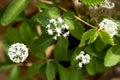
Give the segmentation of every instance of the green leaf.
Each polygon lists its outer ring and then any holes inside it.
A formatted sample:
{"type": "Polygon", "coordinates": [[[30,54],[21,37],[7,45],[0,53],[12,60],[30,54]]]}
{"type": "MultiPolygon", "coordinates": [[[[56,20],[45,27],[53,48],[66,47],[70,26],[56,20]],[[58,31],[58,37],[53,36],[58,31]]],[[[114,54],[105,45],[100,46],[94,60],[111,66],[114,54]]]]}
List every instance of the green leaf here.
{"type": "Polygon", "coordinates": [[[106,44],[114,45],[114,41],[110,36],[108,33],[103,30],[102,29],[99,33],[99,36],[102,41],[106,44]]]}
{"type": "Polygon", "coordinates": [[[91,75],[95,75],[98,71],[99,67],[99,65],[97,61],[97,59],[93,58],[92,59],[89,64],[86,65],[87,72],[91,75]]]}
{"type": "Polygon", "coordinates": [[[69,74],[68,70],[59,64],[58,65],[58,71],[60,78],[60,80],[69,80],[69,74]]]}
{"type": "Polygon", "coordinates": [[[77,39],[79,39],[77,40],[81,39],[81,37],[84,31],[85,30],[83,26],[80,22],[76,21],[74,21],[74,15],[76,14],[72,13],[74,12],[68,11],[63,14],[63,15],[65,22],[69,27],[69,30],[72,36],[73,36],[77,39]]]}
{"type": "Polygon", "coordinates": [[[55,8],[56,7],[52,7],[45,9],[45,10],[37,15],[38,17],[41,16],[49,18],[47,19],[51,18],[55,18],[55,19],[59,17],[60,16],[60,12],[59,9],[55,8]]]}
{"type": "Polygon", "coordinates": [[[69,27],[69,30],[72,36],[73,36],[77,39],[80,40],[82,35],[84,31],[85,30],[83,26],[80,22],[71,20],[69,19],[64,18],[65,22],[69,27]]]}
{"type": "Polygon", "coordinates": [[[46,72],[47,80],[54,80],[56,73],[56,66],[53,62],[49,61],[47,63],[46,72]]]}
{"type": "Polygon", "coordinates": [[[73,67],[77,67],[78,65],[77,66],[78,62],[75,57],[82,51],[82,48],[79,47],[75,49],[72,55],[71,60],[71,66],[73,67]]]}
{"type": "Polygon", "coordinates": [[[107,45],[98,37],[94,43],[95,49],[95,50],[99,51],[103,51],[107,45]],[[101,46],[101,44],[102,44],[102,45],[101,46]]]}
{"type": "Polygon", "coordinates": [[[56,19],[57,18],[60,16],[60,13],[58,9],[54,7],[51,7],[46,9],[42,12],[37,14],[33,17],[33,18],[35,22],[37,22],[44,27],[46,27],[47,24],[49,24],[49,19],[54,18],[56,19]]]}
{"type": "Polygon", "coordinates": [[[32,32],[31,28],[30,27],[27,23],[23,22],[25,23],[22,23],[19,30],[20,34],[20,37],[22,41],[23,42],[28,45],[31,45],[29,44],[33,41],[34,35],[32,32]]]}
{"type": "Polygon", "coordinates": [[[40,2],[35,5],[39,8],[46,9],[50,8],[50,6],[44,3],[40,2]]]}
{"type": "Polygon", "coordinates": [[[37,22],[44,27],[46,27],[47,24],[49,24],[49,19],[54,18],[56,19],[57,18],[60,16],[60,13],[58,9],[54,7],[51,7],[46,9],[42,12],[37,14],[33,17],[33,18],[35,22],[37,22]]]}
{"type": "Polygon", "coordinates": [[[104,64],[106,67],[110,67],[115,65],[120,62],[120,46],[118,45],[111,47],[107,52],[105,57],[104,60],[104,64]]]}
{"type": "Polygon", "coordinates": [[[7,25],[13,21],[14,19],[15,21],[15,19],[23,10],[27,5],[28,4],[30,0],[13,0],[8,6],[4,13],[3,14],[1,18],[1,24],[5,26],[6,25],[7,25]]]}
{"type": "Polygon", "coordinates": [[[38,22],[41,26],[46,27],[47,24],[49,24],[49,18],[48,18],[44,16],[40,13],[41,14],[37,14],[34,18],[36,22],[38,22]]]}
{"type": "Polygon", "coordinates": [[[23,78],[19,78],[19,80],[32,80],[30,78],[26,77],[21,77],[23,78]]]}
{"type": "Polygon", "coordinates": [[[0,72],[1,72],[10,68],[14,66],[15,65],[9,64],[0,64],[0,72]]]}
{"type": "Polygon", "coordinates": [[[72,69],[70,72],[70,76],[69,80],[85,80],[83,77],[82,70],[80,69],[72,69]]]}
{"type": "Polygon", "coordinates": [[[3,40],[4,46],[4,50],[7,54],[8,50],[8,49],[10,45],[18,42],[21,43],[20,35],[17,30],[11,27],[9,28],[8,28],[5,34],[3,40]]]}
{"type": "Polygon", "coordinates": [[[90,45],[85,48],[85,52],[91,55],[91,56],[103,59],[105,55],[105,51],[104,50],[102,51],[96,51],[93,45],[90,45]]]}
{"type": "Polygon", "coordinates": [[[8,77],[8,80],[15,80],[19,79],[20,69],[18,66],[14,66],[8,77]]]}
{"type": "Polygon", "coordinates": [[[31,44],[30,49],[30,50],[34,56],[35,55],[37,57],[43,57],[41,58],[45,57],[45,54],[44,53],[46,48],[49,47],[53,40],[53,37],[50,36],[45,34],[43,34],[31,44]]]}
{"type": "Polygon", "coordinates": [[[95,6],[100,4],[105,0],[81,0],[83,3],[89,6],[95,6]]]}
{"type": "Polygon", "coordinates": [[[68,44],[69,44],[67,39],[66,39],[62,36],[60,37],[59,38],[55,47],[54,52],[54,57],[58,60],[65,60],[65,56],[67,56],[68,50],[68,44]]]}
{"type": "Polygon", "coordinates": [[[67,11],[63,13],[63,17],[67,19],[74,19],[74,17],[75,13],[71,11],[67,11]]]}
{"type": "Polygon", "coordinates": [[[54,7],[50,7],[50,8],[45,10],[45,13],[47,17],[52,18],[56,18],[60,16],[60,12],[59,9],[58,9],[54,7]]]}
{"type": "Polygon", "coordinates": [[[21,40],[19,36],[20,36],[20,35],[17,30],[11,27],[9,28],[8,28],[5,34],[4,39],[6,41],[8,42],[6,43],[12,44],[17,42],[21,42],[21,40]]]}
{"type": "Polygon", "coordinates": [[[33,63],[31,67],[28,68],[28,76],[32,78],[35,74],[37,74],[40,70],[46,63],[46,62],[39,63],[37,62],[38,63],[33,63]]]}
{"type": "Polygon", "coordinates": [[[98,32],[97,29],[91,29],[89,30],[83,34],[82,38],[81,39],[80,45],[78,46],[82,47],[86,45],[87,42],[88,45],[92,43],[96,40],[98,36],[98,32]]]}

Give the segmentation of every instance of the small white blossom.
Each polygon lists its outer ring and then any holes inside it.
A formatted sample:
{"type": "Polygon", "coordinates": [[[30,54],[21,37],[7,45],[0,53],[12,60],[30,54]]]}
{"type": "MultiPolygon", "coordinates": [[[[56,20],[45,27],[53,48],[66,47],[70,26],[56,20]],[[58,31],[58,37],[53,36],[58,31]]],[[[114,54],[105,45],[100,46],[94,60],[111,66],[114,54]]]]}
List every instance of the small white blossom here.
{"type": "Polygon", "coordinates": [[[83,64],[81,62],[80,61],[78,64],[78,65],[81,69],[83,64]]]}
{"type": "Polygon", "coordinates": [[[82,58],[84,55],[85,54],[84,51],[81,51],[79,55],[76,56],[76,60],[82,59],[82,58]]]}
{"type": "Polygon", "coordinates": [[[17,63],[24,62],[28,56],[29,55],[28,52],[28,47],[27,49],[26,45],[20,43],[17,43],[13,44],[9,47],[8,52],[8,56],[10,57],[10,61],[11,59],[12,61],[17,63]]]}
{"type": "Polygon", "coordinates": [[[55,29],[57,33],[61,34],[62,32],[61,28],[57,28],[55,29]]]}
{"type": "Polygon", "coordinates": [[[69,31],[68,30],[69,26],[66,24],[65,24],[64,20],[60,17],[56,18],[58,19],[51,18],[53,19],[49,19],[49,22],[46,27],[47,29],[47,33],[50,35],[54,35],[54,38],[53,39],[57,40],[58,37],[62,36],[66,38],[68,35],[69,37],[69,31]]]}
{"type": "Polygon", "coordinates": [[[57,40],[57,36],[53,36],[55,37],[52,39],[57,40]]]}
{"type": "Polygon", "coordinates": [[[99,24],[100,28],[100,29],[104,29],[111,37],[111,38],[115,35],[117,34],[117,29],[118,31],[117,25],[114,21],[107,19],[105,19],[99,24]]]}
{"type": "Polygon", "coordinates": [[[104,0],[103,3],[100,4],[96,6],[90,6],[89,9],[95,9],[104,8],[111,9],[115,7],[115,3],[110,1],[111,0],[104,0]]]}
{"type": "Polygon", "coordinates": [[[62,35],[65,37],[69,36],[69,31],[65,33],[62,35]]]}
{"type": "Polygon", "coordinates": [[[49,35],[53,35],[53,30],[52,29],[48,29],[47,31],[49,35]]]}
{"type": "Polygon", "coordinates": [[[60,35],[60,33],[57,33],[57,37],[61,36],[60,35]]]}
{"type": "Polygon", "coordinates": [[[52,19],[49,20],[50,23],[56,23],[56,20],[52,18],[52,19]]]}
{"type": "Polygon", "coordinates": [[[90,57],[87,53],[86,55],[84,51],[81,51],[80,54],[78,54],[75,58],[78,62],[79,60],[78,66],[81,68],[83,64],[84,64],[84,65],[89,63],[90,61],[90,57]]]}
{"type": "Polygon", "coordinates": [[[52,19],[49,20],[49,22],[53,24],[55,26],[57,26],[56,20],[52,18],[52,19]]]}
{"type": "Polygon", "coordinates": [[[82,54],[82,55],[86,53],[83,51],[81,51],[80,54],[82,54]]]}
{"type": "Polygon", "coordinates": [[[86,55],[82,57],[82,63],[84,64],[88,64],[90,60],[90,57],[87,53],[86,55]]]}
{"type": "Polygon", "coordinates": [[[87,53],[86,56],[87,63],[89,63],[90,57],[87,53]]]}
{"type": "Polygon", "coordinates": [[[63,25],[62,26],[63,29],[68,29],[70,27],[66,24],[65,24],[63,25]]]}
{"type": "Polygon", "coordinates": [[[46,27],[46,28],[50,28],[50,24],[49,23],[46,27]]]}
{"type": "Polygon", "coordinates": [[[104,0],[104,1],[101,5],[100,3],[100,7],[102,7],[106,8],[111,9],[115,7],[115,3],[111,2],[108,0],[104,0]]]}
{"type": "Polygon", "coordinates": [[[63,23],[65,21],[60,17],[58,17],[57,21],[58,19],[58,23],[63,23]]]}
{"type": "Polygon", "coordinates": [[[80,63],[86,64],[87,63],[86,56],[82,56],[82,62],[80,63]]]}
{"type": "Polygon", "coordinates": [[[76,60],[80,60],[78,59],[81,57],[77,56],[75,58],[76,60]]]}

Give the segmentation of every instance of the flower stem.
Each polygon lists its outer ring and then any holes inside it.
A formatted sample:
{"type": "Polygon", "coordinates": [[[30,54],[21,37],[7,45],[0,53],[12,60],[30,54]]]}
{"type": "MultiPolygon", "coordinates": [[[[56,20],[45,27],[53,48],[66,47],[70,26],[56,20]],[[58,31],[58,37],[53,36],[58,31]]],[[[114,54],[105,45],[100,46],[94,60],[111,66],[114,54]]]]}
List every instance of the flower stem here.
{"type": "Polygon", "coordinates": [[[97,28],[96,27],[90,24],[82,19],[75,15],[75,18],[85,24],[93,28],[97,28]]]}
{"type": "MultiPolygon", "coordinates": [[[[97,28],[96,27],[90,24],[79,17],[75,15],[74,17],[78,20],[87,25],[93,28],[97,28]]],[[[59,8],[64,11],[66,12],[67,10],[64,8],[60,6],[59,8]]]]}

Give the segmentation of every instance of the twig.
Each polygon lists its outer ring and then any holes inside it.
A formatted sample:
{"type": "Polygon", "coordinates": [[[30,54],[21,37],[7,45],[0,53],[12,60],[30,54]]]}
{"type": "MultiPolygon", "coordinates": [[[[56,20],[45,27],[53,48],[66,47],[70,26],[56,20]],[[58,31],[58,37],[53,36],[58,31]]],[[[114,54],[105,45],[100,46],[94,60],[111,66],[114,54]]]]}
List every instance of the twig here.
{"type": "MultiPolygon", "coordinates": [[[[75,15],[74,17],[78,20],[87,25],[93,28],[97,28],[96,27],[83,20],[77,16],[75,15]]],[[[67,10],[64,8],[60,6],[59,8],[64,11],[66,12],[67,10]]]]}
{"type": "Polygon", "coordinates": [[[15,65],[20,66],[24,66],[28,67],[32,66],[32,63],[19,63],[15,65]]]}
{"type": "Polygon", "coordinates": [[[75,16],[76,19],[89,26],[93,28],[97,28],[96,27],[83,20],[77,16],[75,16]]]}
{"type": "Polygon", "coordinates": [[[53,2],[52,1],[42,0],[38,0],[38,1],[51,5],[53,5],[53,2]]]}
{"type": "Polygon", "coordinates": [[[74,5],[75,10],[79,18],[80,17],[82,16],[79,14],[77,3],[78,3],[78,0],[72,0],[72,1],[74,5]]]}

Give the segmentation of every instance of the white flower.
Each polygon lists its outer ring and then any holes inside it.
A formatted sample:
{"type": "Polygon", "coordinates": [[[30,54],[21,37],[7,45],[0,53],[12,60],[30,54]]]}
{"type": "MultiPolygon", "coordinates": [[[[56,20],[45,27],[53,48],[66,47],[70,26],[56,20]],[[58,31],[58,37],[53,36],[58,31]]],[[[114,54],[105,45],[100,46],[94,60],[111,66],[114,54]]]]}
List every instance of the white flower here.
{"type": "Polygon", "coordinates": [[[50,24],[49,23],[46,27],[46,28],[50,28],[50,24]]]}
{"type": "Polygon", "coordinates": [[[78,65],[81,69],[83,64],[81,62],[80,61],[78,64],[78,65]]]}
{"type": "Polygon", "coordinates": [[[48,29],[47,31],[49,35],[53,35],[53,30],[52,29],[48,29]]]}
{"type": "Polygon", "coordinates": [[[86,64],[87,63],[86,56],[83,56],[82,58],[82,62],[80,63],[86,64]]]}
{"type": "Polygon", "coordinates": [[[117,25],[114,21],[108,19],[104,19],[99,25],[100,26],[100,30],[103,29],[111,36],[111,38],[115,35],[117,34],[117,28],[118,30],[117,25]]]}
{"type": "Polygon", "coordinates": [[[100,3],[100,7],[102,7],[106,8],[111,9],[115,7],[115,3],[111,2],[108,0],[104,0],[104,1],[101,5],[100,3]]]}
{"type": "Polygon", "coordinates": [[[84,55],[84,51],[81,51],[80,54],[79,53],[76,57],[76,60],[82,59],[82,58],[84,55]]]}
{"type": "Polygon", "coordinates": [[[49,23],[56,23],[56,20],[52,18],[52,19],[49,20],[49,23]]]}
{"type": "Polygon", "coordinates": [[[52,19],[49,20],[49,22],[53,24],[55,26],[57,26],[57,24],[56,20],[52,18],[52,19]]]}
{"type": "Polygon", "coordinates": [[[80,58],[78,55],[74,58],[77,60],[81,59],[80,58]]]}
{"type": "Polygon", "coordinates": [[[14,44],[13,44],[9,47],[8,52],[8,56],[10,57],[10,61],[11,60],[14,62],[19,63],[25,61],[29,54],[28,53],[28,48],[26,47],[27,46],[21,43],[16,43],[14,44]]]}
{"type": "Polygon", "coordinates": [[[82,55],[86,53],[83,51],[81,51],[80,54],[82,54],[82,55]]]}
{"type": "Polygon", "coordinates": [[[60,35],[60,33],[57,33],[57,37],[61,36],[60,35]]]}
{"type": "Polygon", "coordinates": [[[52,39],[57,40],[57,36],[53,36],[55,37],[52,39]]]}
{"type": "Polygon", "coordinates": [[[90,57],[87,53],[86,55],[82,57],[82,63],[84,64],[88,64],[90,60],[90,57]]]}
{"type": "Polygon", "coordinates": [[[86,56],[87,63],[89,63],[90,59],[91,59],[89,55],[88,54],[84,55],[86,56]]]}
{"type": "Polygon", "coordinates": [[[57,27],[56,27],[55,31],[60,34],[62,33],[62,29],[57,27]]]}
{"type": "Polygon", "coordinates": [[[69,27],[68,25],[64,23],[64,20],[60,17],[56,18],[58,19],[51,18],[53,19],[49,19],[49,22],[46,27],[47,29],[47,33],[50,35],[54,35],[54,38],[53,39],[57,40],[58,37],[62,36],[66,38],[68,35],[69,37],[69,31],[67,31],[69,27]]]}
{"type": "Polygon", "coordinates": [[[57,18],[58,22],[59,23],[63,23],[65,21],[60,17],[57,18]]]}
{"type": "Polygon", "coordinates": [[[65,37],[69,36],[69,31],[65,33],[62,35],[65,37]]]}
{"type": "Polygon", "coordinates": [[[84,51],[81,51],[80,54],[78,54],[75,58],[78,62],[79,60],[78,66],[81,68],[83,64],[84,64],[84,65],[89,63],[90,61],[90,57],[87,53],[86,55],[84,51]]]}
{"type": "Polygon", "coordinates": [[[63,29],[68,29],[70,27],[66,24],[65,24],[63,25],[62,26],[63,29]]]}

